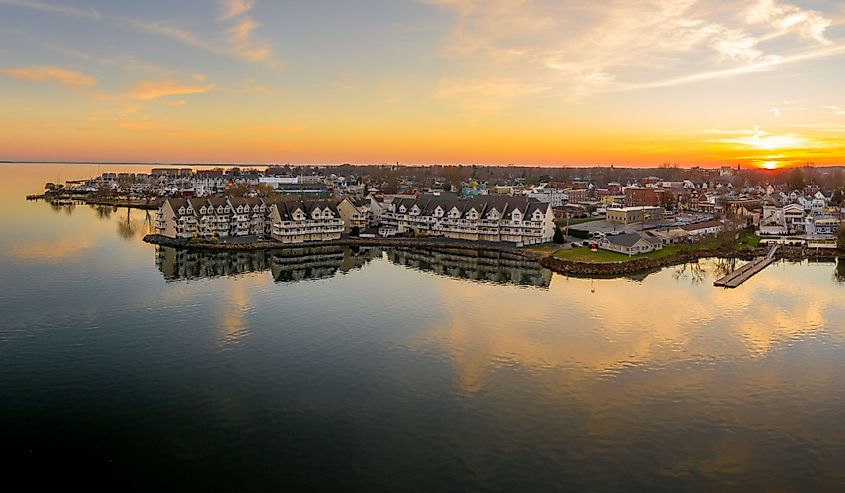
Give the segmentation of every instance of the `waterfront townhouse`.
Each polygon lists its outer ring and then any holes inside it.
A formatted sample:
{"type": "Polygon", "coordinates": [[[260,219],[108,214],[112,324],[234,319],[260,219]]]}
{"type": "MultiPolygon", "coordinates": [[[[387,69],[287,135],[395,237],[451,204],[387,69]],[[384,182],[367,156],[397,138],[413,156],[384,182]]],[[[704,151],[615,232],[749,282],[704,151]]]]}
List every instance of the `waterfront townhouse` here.
{"type": "Polygon", "coordinates": [[[335,204],[330,201],[280,201],[274,203],[271,207],[270,217],[271,227],[270,235],[273,239],[285,243],[298,243],[339,239],[343,231],[343,223],[335,204]]]}
{"type": "Polygon", "coordinates": [[[269,221],[269,214],[270,210],[265,200],[257,197],[229,197],[228,204],[232,211],[233,217],[230,232],[232,236],[264,236],[267,232],[269,221]]]}
{"type": "Polygon", "coordinates": [[[381,213],[383,226],[394,228],[400,233],[410,232],[442,237],[475,241],[510,242],[518,246],[536,244],[551,241],[555,230],[553,210],[550,205],[523,197],[497,196],[479,196],[468,199],[460,199],[429,195],[422,195],[418,197],[394,200],[388,209],[381,213]]]}
{"type": "Polygon", "coordinates": [[[356,228],[359,233],[363,231],[369,227],[370,219],[369,208],[365,200],[352,199],[347,197],[338,203],[337,207],[339,215],[343,222],[345,234],[349,234],[352,230],[352,228],[356,228]]]}
{"type": "Polygon", "coordinates": [[[189,198],[169,197],[164,201],[157,214],[156,225],[159,234],[174,238],[211,237],[226,237],[238,234],[234,219],[235,215],[232,206],[227,198],[189,198]]]}
{"type": "Polygon", "coordinates": [[[175,197],[169,197],[163,203],[157,213],[155,221],[156,228],[159,234],[173,238],[190,238],[198,235],[198,224],[197,217],[191,205],[187,199],[175,197]]]}

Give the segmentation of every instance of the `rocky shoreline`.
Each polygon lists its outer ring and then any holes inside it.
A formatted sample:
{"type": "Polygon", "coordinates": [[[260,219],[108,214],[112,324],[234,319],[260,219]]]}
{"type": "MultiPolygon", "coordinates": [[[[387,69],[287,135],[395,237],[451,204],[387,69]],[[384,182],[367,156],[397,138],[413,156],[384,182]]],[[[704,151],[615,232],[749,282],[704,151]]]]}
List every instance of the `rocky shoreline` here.
{"type": "Polygon", "coordinates": [[[148,234],[143,239],[146,243],[175,248],[194,250],[217,251],[245,251],[318,247],[333,246],[357,246],[452,249],[486,252],[506,253],[536,260],[536,256],[520,248],[497,244],[435,238],[363,238],[347,237],[336,240],[287,244],[274,241],[258,241],[246,243],[191,243],[183,239],[176,239],[156,234],[148,234]]]}

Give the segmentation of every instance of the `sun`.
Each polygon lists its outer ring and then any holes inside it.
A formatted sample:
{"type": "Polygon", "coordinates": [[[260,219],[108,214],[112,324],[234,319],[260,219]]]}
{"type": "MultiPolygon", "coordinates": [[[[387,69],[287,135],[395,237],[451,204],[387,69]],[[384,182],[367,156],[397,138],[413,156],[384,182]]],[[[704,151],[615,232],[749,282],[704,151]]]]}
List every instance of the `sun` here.
{"type": "Polygon", "coordinates": [[[765,161],[761,164],[763,168],[769,170],[773,170],[778,168],[778,163],[775,161],[765,161]]]}

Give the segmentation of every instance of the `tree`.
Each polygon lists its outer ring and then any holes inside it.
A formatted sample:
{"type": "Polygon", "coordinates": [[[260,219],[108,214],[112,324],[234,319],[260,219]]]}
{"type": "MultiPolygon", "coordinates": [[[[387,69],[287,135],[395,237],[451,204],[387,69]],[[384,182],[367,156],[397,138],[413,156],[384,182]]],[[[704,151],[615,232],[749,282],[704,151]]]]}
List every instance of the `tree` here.
{"type": "Polygon", "coordinates": [[[837,231],[837,235],[836,235],[838,247],[841,251],[845,251],[845,224],[841,224],[837,231]]]}
{"type": "Polygon", "coordinates": [[[359,226],[352,226],[350,230],[350,236],[354,237],[358,237],[360,234],[360,230],[359,226]]]}
{"type": "Polygon", "coordinates": [[[839,206],[845,198],[841,189],[836,189],[832,196],[831,201],[833,205],[839,206]]]}
{"type": "Polygon", "coordinates": [[[565,242],[565,238],[563,233],[561,229],[559,228],[555,228],[555,232],[553,238],[553,242],[556,244],[562,244],[565,242]]]}
{"type": "Polygon", "coordinates": [[[802,190],[805,185],[805,180],[803,172],[801,168],[796,167],[792,172],[788,181],[789,189],[796,190],[802,190]]]}

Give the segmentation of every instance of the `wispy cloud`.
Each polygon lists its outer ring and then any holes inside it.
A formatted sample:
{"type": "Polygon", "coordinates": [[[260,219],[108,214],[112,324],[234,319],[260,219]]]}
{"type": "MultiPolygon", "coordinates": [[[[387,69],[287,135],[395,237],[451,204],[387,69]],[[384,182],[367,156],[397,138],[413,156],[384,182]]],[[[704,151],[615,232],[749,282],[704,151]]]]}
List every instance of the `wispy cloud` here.
{"type": "Polygon", "coordinates": [[[137,83],[131,87],[129,91],[119,96],[120,99],[141,100],[154,100],[171,96],[179,96],[206,93],[214,89],[214,84],[204,85],[199,85],[168,80],[162,81],[145,81],[137,83]]]}
{"type": "Polygon", "coordinates": [[[0,5],[5,5],[26,8],[39,11],[85,18],[98,20],[102,19],[102,15],[92,7],[86,9],[68,5],[64,5],[28,0],[0,0],[0,5]]]}
{"type": "Polygon", "coordinates": [[[225,0],[221,2],[221,7],[222,13],[219,19],[223,20],[238,16],[246,13],[250,11],[254,4],[254,0],[225,0]]]}
{"type": "Polygon", "coordinates": [[[0,74],[9,77],[35,82],[55,82],[69,87],[82,88],[94,86],[97,82],[95,78],[86,75],[79,72],[58,67],[44,66],[30,66],[26,67],[10,68],[0,70],[0,74]]]}
{"type": "Polygon", "coordinates": [[[261,62],[275,67],[279,63],[273,59],[270,41],[256,39],[255,34],[260,24],[247,15],[255,5],[255,0],[224,0],[219,3],[221,14],[215,19],[223,24],[216,35],[201,35],[176,25],[171,22],[113,15],[104,15],[92,8],[80,8],[73,6],[25,0],[0,0],[0,5],[19,7],[54,14],[66,15],[91,19],[122,27],[127,27],[136,31],[166,38],[219,55],[233,57],[252,62],[261,62]]]}
{"type": "Polygon", "coordinates": [[[780,3],[775,0],[759,0],[747,10],[746,20],[751,24],[762,23],[778,29],[780,33],[796,32],[806,38],[811,39],[823,44],[828,44],[832,43],[825,35],[826,30],[833,22],[817,11],[802,9],[798,6],[780,3]]]}
{"type": "Polygon", "coordinates": [[[666,87],[719,78],[736,77],[810,59],[841,55],[845,42],[827,37],[827,28],[833,23],[823,13],[772,0],[741,0],[730,5],[704,0],[645,0],[637,2],[614,0],[598,3],[543,0],[428,0],[434,5],[454,14],[454,25],[442,46],[443,56],[466,62],[449,75],[450,79],[488,77],[494,81],[518,74],[516,83],[548,87],[565,99],[577,101],[598,93],[666,87]],[[790,34],[796,35],[775,45],[768,41],[790,34]]]}
{"type": "Polygon", "coordinates": [[[267,61],[271,54],[271,51],[267,43],[259,42],[255,42],[252,35],[253,31],[260,25],[249,17],[243,17],[233,26],[226,31],[233,51],[238,54],[241,58],[252,61],[267,61]]]}

